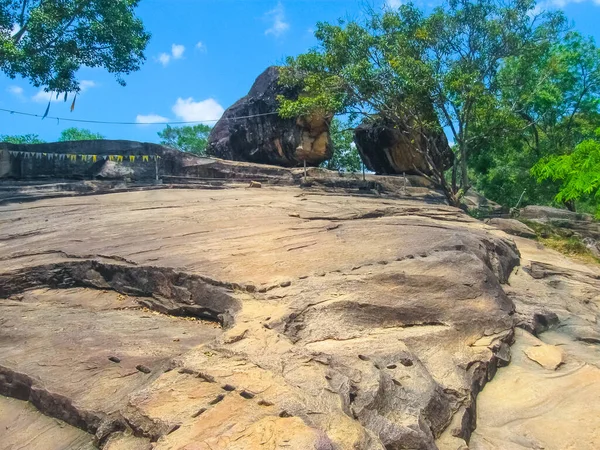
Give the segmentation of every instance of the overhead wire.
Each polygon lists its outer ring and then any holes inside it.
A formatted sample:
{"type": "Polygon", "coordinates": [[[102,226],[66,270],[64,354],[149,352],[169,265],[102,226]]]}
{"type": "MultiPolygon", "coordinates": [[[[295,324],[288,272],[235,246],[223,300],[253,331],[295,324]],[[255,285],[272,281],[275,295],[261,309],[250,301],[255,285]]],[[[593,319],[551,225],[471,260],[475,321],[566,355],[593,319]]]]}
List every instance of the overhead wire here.
{"type": "Polygon", "coordinates": [[[210,119],[194,121],[176,121],[154,122],[140,122],[110,121],[79,119],[51,116],[45,116],[38,114],[24,112],[2,108],[0,108],[1,113],[2,112],[10,113],[12,115],[18,115],[41,118],[44,119],[51,119],[68,122],[89,123],[97,124],[120,125],[175,125],[196,124],[210,122],[217,122],[221,120],[232,121],[279,114],[276,112],[262,113],[258,114],[233,117],[224,117],[220,119],[210,119]]]}

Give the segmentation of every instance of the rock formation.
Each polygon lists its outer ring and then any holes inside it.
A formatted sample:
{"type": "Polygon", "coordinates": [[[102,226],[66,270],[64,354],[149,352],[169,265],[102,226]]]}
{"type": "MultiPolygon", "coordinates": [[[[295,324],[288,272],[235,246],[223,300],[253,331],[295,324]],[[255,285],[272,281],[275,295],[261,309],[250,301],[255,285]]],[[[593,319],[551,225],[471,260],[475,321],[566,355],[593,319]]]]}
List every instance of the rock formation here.
{"type": "MultiPolygon", "coordinates": [[[[419,133],[409,130],[397,128],[380,119],[369,119],[355,129],[354,140],[358,150],[367,168],[379,174],[417,174],[421,173],[431,174],[431,170],[422,152],[427,149],[426,138],[419,133]]],[[[448,168],[452,162],[452,153],[445,136],[442,132],[434,138],[441,155],[432,155],[435,164],[441,167],[448,168]]]]}
{"type": "Polygon", "coordinates": [[[593,216],[589,214],[578,213],[562,209],[543,206],[530,205],[520,210],[519,214],[521,218],[542,224],[547,226],[549,232],[556,232],[564,237],[578,236],[587,247],[596,257],[600,258],[600,222],[594,220],[593,216]]]}
{"type": "MultiPolygon", "coordinates": [[[[597,396],[600,376],[598,367],[600,270],[575,263],[524,238],[509,235],[444,204],[426,188],[401,187],[381,176],[383,190],[359,190],[317,182],[301,187],[275,183],[276,177],[268,166],[219,162],[217,167],[234,174],[239,164],[258,177],[264,169],[273,177],[256,190],[233,179],[218,186],[165,185],[85,197],[46,198],[25,202],[8,199],[0,208],[0,425],[2,446],[44,450],[75,449],[211,450],[269,448],[334,450],[435,449],[494,448],[597,448],[600,416],[588,400],[597,396]],[[560,400],[537,401],[547,390],[560,400]],[[523,367],[534,375],[521,376],[523,367]]],[[[313,168],[308,177],[317,180],[322,171],[313,168]]]]}
{"type": "Polygon", "coordinates": [[[331,117],[318,116],[283,119],[276,114],[278,107],[277,95],[281,95],[292,98],[298,93],[280,86],[279,81],[278,67],[271,66],[258,77],[247,95],[227,109],[220,121],[214,127],[209,137],[208,154],[224,159],[292,167],[303,164],[304,159],[309,166],[316,166],[331,157],[333,151],[329,133],[329,125],[331,117]],[[249,116],[255,117],[243,118],[249,116]]]}

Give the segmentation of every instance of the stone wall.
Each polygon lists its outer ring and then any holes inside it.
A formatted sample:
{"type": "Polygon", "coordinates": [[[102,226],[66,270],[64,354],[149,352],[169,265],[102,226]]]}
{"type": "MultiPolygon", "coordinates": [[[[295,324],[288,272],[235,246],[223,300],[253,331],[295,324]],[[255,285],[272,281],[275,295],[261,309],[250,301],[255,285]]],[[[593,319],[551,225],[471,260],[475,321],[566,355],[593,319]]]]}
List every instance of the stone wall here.
{"type": "Polygon", "coordinates": [[[122,179],[127,178],[133,181],[155,180],[157,167],[160,175],[181,175],[187,165],[192,164],[198,157],[156,144],[117,140],[93,140],[35,144],[18,144],[0,143],[0,178],[17,179],[42,179],[46,178],[61,179],[122,179]],[[76,155],[74,161],[68,155],[76,155]],[[130,161],[130,156],[134,156],[134,161],[130,161]],[[117,161],[117,157],[122,157],[122,161],[117,161]],[[160,158],[155,162],[154,157],[160,158]],[[109,160],[110,155],[114,161],[109,160]]]}

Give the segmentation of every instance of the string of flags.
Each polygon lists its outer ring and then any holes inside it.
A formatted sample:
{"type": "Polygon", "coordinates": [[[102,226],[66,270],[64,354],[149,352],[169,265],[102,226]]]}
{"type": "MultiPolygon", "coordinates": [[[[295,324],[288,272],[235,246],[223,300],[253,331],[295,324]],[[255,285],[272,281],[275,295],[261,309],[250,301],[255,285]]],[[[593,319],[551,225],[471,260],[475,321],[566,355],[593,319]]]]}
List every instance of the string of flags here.
{"type": "Polygon", "coordinates": [[[14,151],[9,151],[9,155],[16,157],[43,159],[47,159],[68,160],[74,162],[80,161],[85,162],[95,162],[99,160],[107,160],[117,162],[127,161],[132,162],[139,161],[146,162],[159,160],[161,157],[157,155],[105,155],[85,154],[63,153],[50,153],[36,152],[14,151]]]}

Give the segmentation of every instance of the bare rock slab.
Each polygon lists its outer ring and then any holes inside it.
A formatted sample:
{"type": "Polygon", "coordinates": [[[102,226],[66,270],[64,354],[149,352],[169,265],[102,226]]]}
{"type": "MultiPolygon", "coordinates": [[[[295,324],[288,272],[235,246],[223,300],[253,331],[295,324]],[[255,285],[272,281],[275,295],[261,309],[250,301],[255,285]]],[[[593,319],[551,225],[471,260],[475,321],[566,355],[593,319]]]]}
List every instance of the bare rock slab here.
{"type": "Polygon", "coordinates": [[[561,349],[555,346],[540,343],[540,344],[523,349],[523,351],[528,358],[536,362],[546,369],[549,370],[556,370],[564,361],[564,355],[561,349]]]}

